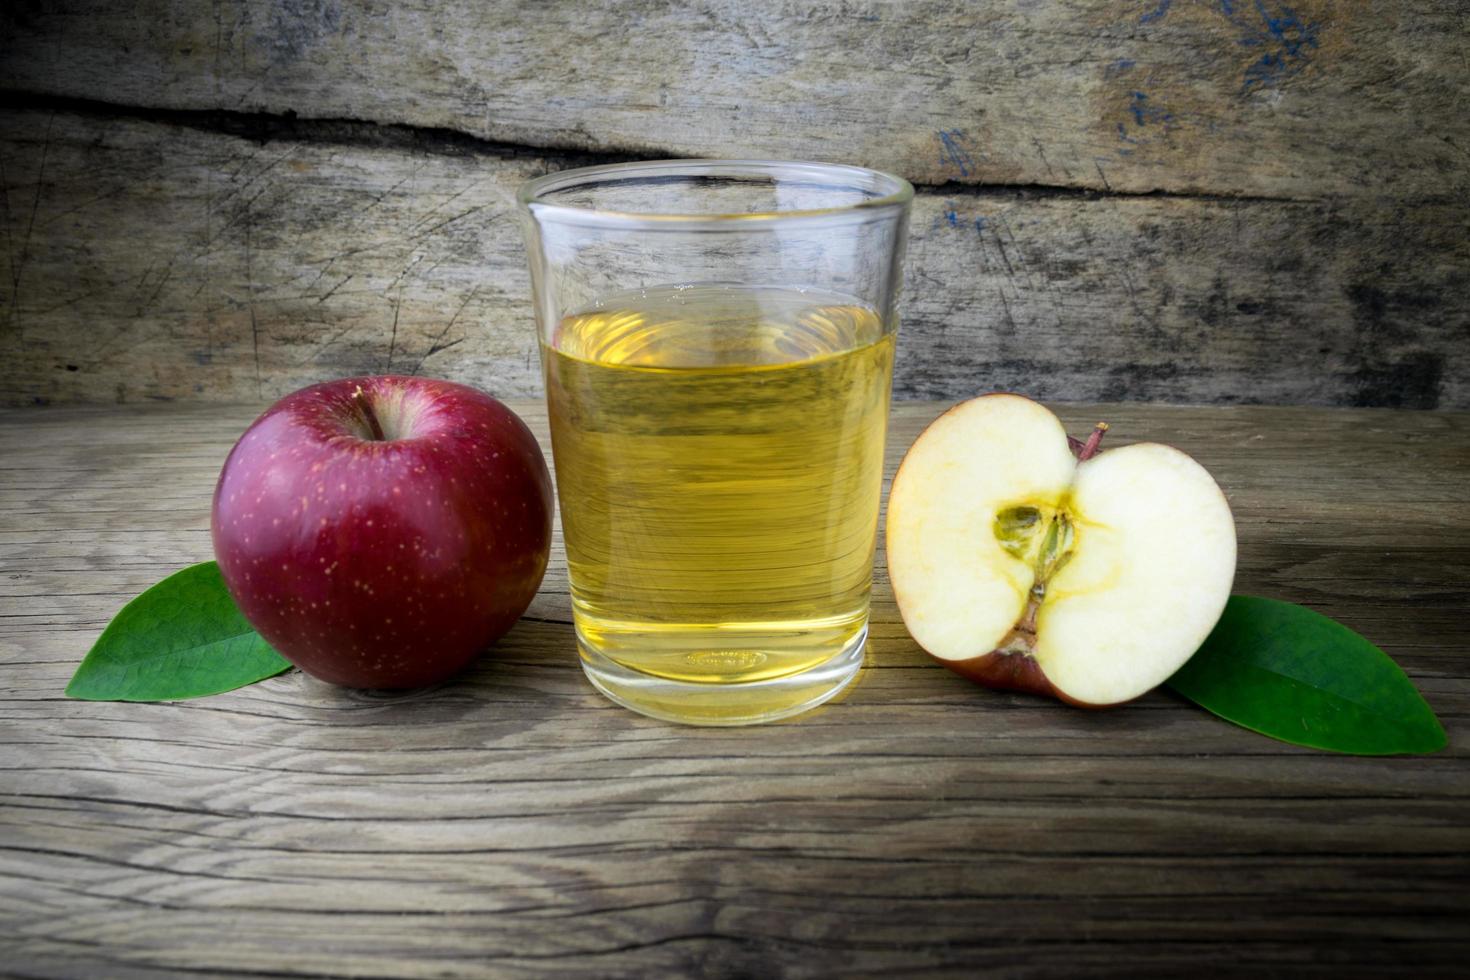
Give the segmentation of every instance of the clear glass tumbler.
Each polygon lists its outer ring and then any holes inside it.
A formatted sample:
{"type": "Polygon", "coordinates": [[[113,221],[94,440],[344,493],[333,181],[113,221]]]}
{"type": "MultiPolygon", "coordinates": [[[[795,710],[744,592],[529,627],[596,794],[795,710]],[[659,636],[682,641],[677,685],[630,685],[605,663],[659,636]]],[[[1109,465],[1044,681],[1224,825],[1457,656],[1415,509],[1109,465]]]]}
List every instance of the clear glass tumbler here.
{"type": "Polygon", "coordinates": [[[849,166],[751,161],[662,161],[578,169],[535,179],[520,190],[580,657],[590,682],[614,701],[650,716],[692,724],[739,725],[784,718],[826,701],[848,684],[861,668],[866,633],[896,329],[895,310],[912,188],[898,177],[849,166]]]}

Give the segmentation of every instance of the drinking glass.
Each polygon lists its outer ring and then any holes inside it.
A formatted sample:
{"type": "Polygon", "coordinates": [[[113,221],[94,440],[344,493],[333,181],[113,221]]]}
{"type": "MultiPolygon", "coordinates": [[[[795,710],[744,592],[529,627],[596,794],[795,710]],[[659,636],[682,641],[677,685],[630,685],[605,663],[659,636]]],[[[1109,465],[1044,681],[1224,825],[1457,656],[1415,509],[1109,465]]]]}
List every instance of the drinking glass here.
{"type": "Polygon", "coordinates": [[[735,725],[769,721],[801,712],[833,697],[858,675],[865,645],[897,319],[895,313],[912,188],[901,178],[852,166],[733,160],[622,163],[556,173],[531,181],[518,192],[526,237],[578,647],[586,677],[611,700],[647,715],[690,724],[735,725]]]}

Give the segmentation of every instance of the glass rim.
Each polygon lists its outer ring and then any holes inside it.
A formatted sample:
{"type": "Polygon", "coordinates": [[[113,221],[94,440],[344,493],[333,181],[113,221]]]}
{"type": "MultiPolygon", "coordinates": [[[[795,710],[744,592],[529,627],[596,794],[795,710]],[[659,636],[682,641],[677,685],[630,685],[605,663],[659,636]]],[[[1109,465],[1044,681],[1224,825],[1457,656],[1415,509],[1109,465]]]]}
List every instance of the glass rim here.
{"type": "Polygon", "coordinates": [[[847,164],[731,158],[727,159],[672,159],[606,164],[552,172],[523,183],[515,193],[520,209],[538,219],[544,216],[559,222],[634,230],[755,230],[758,226],[820,220],[839,220],[907,207],[914,196],[914,188],[906,179],[887,172],[847,164]],[[886,193],[852,203],[822,208],[730,213],[708,212],[634,212],[555,203],[541,199],[543,195],[607,177],[765,177],[773,184],[782,176],[864,179],[886,193]]]}

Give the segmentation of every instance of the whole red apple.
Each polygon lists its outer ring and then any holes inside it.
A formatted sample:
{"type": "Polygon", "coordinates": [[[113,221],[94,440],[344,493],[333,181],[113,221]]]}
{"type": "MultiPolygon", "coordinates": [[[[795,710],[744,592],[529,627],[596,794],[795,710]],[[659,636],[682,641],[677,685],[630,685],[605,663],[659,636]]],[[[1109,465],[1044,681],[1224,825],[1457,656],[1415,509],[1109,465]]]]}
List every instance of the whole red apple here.
{"type": "Polygon", "coordinates": [[[530,604],[548,562],[552,515],[551,483],[541,449],[523,422],[499,401],[464,385],[413,377],[347,378],[311,387],[283,398],[256,420],[229,453],[215,491],[212,516],[213,547],[224,581],[246,619],[281,654],[314,677],[352,687],[405,688],[432,684],[460,670],[510,628],[530,604]]]}

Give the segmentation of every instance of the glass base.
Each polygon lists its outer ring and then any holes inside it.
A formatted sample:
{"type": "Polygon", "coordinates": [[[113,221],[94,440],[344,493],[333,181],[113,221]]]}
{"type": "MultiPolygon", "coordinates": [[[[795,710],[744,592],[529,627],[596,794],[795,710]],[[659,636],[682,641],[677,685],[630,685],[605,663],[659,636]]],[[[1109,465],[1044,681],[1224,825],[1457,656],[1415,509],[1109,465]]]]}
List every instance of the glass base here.
{"type": "Polygon", "coordinates": [[[774,721],[805,712],[832,699],[852,682],[862,667],[867,630],[866,626],[831,658],[805,671],[766,680],[737,683],[701,683],[673,680],[630,670],[595,650],[578,633],[578,645],[584,671],[593,686],[615,703],[650,717],[678,723],[703,726],[742,726],[774,721]]]}

